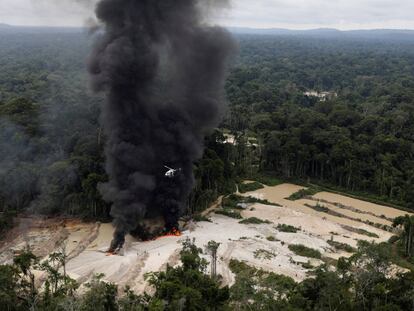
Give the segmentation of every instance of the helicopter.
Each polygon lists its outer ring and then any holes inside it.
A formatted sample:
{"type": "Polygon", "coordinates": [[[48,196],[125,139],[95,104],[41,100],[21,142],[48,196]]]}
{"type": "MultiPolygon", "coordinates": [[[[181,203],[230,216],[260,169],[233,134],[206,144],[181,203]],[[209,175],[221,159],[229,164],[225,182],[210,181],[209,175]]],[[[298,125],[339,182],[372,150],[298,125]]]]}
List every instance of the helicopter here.
{"type": "Polygon", "coordinates": [[[165,177],[172,178],[173,178],[178,174],[176,173],[181,172],[181,168],[177,169],[174,169],[170,167],[164,165],[165,168],[169,170],[165,173],[165,177]]]}

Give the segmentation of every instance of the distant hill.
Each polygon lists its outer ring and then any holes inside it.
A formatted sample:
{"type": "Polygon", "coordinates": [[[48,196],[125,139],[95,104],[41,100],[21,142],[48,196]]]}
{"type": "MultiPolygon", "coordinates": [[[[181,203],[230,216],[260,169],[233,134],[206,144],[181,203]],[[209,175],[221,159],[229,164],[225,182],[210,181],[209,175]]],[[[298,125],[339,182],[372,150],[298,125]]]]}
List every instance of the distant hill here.
{"type": "Polygon", "coordinates": [[[292,36],[296,36],[300,37],[305,36],[309,37],[330,38],[344,38],[379,39],[408,40],[414,41],[414,30],[396,29],[384,29],[362,30],[356,30],[342,31],[337,29],[327,28],[304,30],[293,30],[278,28],[270,28],[264,29],[252,28],[230,27],[229,29],[232,33],[237,34],[260,35],[292,36]]]}
{"type": "Polygon", "coordinates": [[[398,29],[383,29],[361,30],[349,30],[345,31],[332,28],[322,28],[303,30],[293,30],[281,28],[256,28],[234,27],[227,28],[233,33],[254,34],[310,34],[324,34],[333,35],[362,34],[403,34],[414,35],[414,30],[398,29]]]}
{"type": "Polygon", "coordinates": [[[39,26],[35,27],[36,26],[17,26],[1,23],[0,24],[0,32],[5,33],[74,33],[85,32],[85,28],[77,27],[50,27],[42,26],[44,27],[39,26]]]}
{"type": "MultiPolygon", "coordinates": [[[[410,41],[414,41],[414,30],[396,29],[384,29],[362,30],[354,30],[344,31],[332,28],[323,28],[304,30],[294,30],[279,28],[262,28],[228,27],[229,31],[235,34],[242,35],[263,35],[286,36],[306,37],[325,38],[344,38],[355,39],[359,38],[364,39],[384,39],[410,41]]],[[[87,32],[87,29],[80,27],[53,27],[39,26],[35,27],[27,26],[16,26],[3,23],[0,23],[0,32],[13,33],[72,33],[87,32]]]]}

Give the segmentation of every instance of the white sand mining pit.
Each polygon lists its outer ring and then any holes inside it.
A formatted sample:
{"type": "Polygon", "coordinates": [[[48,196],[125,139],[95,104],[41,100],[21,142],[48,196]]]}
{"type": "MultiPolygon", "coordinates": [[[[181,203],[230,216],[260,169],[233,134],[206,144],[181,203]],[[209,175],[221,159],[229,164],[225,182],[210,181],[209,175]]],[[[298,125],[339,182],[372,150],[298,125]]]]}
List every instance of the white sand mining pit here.
{"type": "Polygon", "coordinates": [[[316,199],[325,200],[329,202],[343,204],[341,205],[351,206],[361,211],[373,213],[379,217],[383,215],[390,218],[394,218],[408,214],[407,212],[390,207],[385,206],[368,202],[337,194],[333,193],[325,192],[320,192],[313,196],[316,199]]]}
{"type": "MultiPolygon", "coordinates": [[[[356,247],[358,240],[373,240],[378,242],[387,240],[392,234],[364,223],[316,211],[304,205],[317,202],[310,200],[291,201],[284,199],[303,187],[287,184],[275,186],[244,194],[258,197],[283,206],[281,207],[254,203],[241,213],[244,218],[254,217],[272,222],[268,224],[240,224],[239,220],[216,214],[212,208],[209,214],[211,222],[200,222],[195,224],[191,231],[184,231],[181,237],[163,237],[153,241],[142,242],[128,236],[122,254],[109,256],[105,253],[111,241],[114,229],[108,224],[74,222],[70,224],[60,225],[53,224],[48,228],[30,228],[23,230],[0,249],[10,256],[0,256],[0,264],[10,262],[13,252],[10,250],[24,246],[24,241],[28,241],[38,255],[44,258],[54,250],[58,250],[62,244],[66,245],[66,251],[70,254],[66,269],[69,275],[81,283],[85,283],[95,274],[101,273],[105,275],[104,280],[117,283],[121,289],[127,285],[138,293],[151,290],[144,278],[146,273],[164,270],[168,264],[174,266],[179,264],[179,254],[182,242],[187,238],[194,239],[196,244],[204,249],[206,244],[212,240],[219,242],[217,271],[223,278],[223,284],[232,285],[235,277],[228,266],[232,258],[258,268],[289,276],[298,281],[306,279],[308,270],[301,265],[309,262],[313,265],[319,265],[321,261],[295,255],[288,247],[291,244],[301,244],[319,250],[323,257],[337,259],[341,256],[349,256],[350,254],[336,250],[327,243],[330,239],[356,247]],[[380,237],[374,238],[347,230],[345,226],[360,228],[376,234],[380,237]],[[276,228],[278,224],[291,225],[301,229],[296,233],[281,232],[276,228]]],[[[388,211],[388,207],[381,207],[380,214],[397,215],[394,210],[388,211]]],[[[358,209],[362,202],[346,201],[358,209]]],[[[361,216],[364,214],[353,212],[347,216],[361,216]]],[[[323,196],[326,200],[331,199],[338,200],[338,197],[323,196]]],[[[376,222],[383,218],[375,218],[376,222]]],[[[328,208],[334,208],[327,203],[328,208]]],[[[208,255],[202,255],[209,259],[208,255]]]]}
{"type": "Polygon", "coordinates": [[[339,207],[331,203],[324,202],[313,199],[312,200],[308,199],[302,199],[297,201],[295,201],[301,204],[305,205],[305,204],[313,206],[318,205],[329,208],[330,210],[338,213],[350,218],[359,219],[362,221],[368,221],[379,224],[384,225],[393,226],[391,221],[381,217],[375,216],[370,213],[363,211],[355,211],[353,207],[339,207]]]}
{"type": "MultiPolygon", "coordinates": [[[[104,280],[117,283],[121,286],[128,285],[137,292],[142,292],[149,289],[144,279],[144,273],[163,270],[168,263],[173,266],[179,264],[179,252],[181,248],[181,242],[188,238],[195,239],[197,245],[203,248],[211,239],[221,243],[218,253],[218,261],[217,270],[223,277],[223,283],[230,285],[234,283],[234,276],[229,269],[228,265],[231,259],[245,261],[250,265],[290,276],[298,281],[304,279],[307,271],[295,262],[307,262],[306,258],[291,260],[295,255],[287,248],[287,244],[282,245],[281,241],[277,242],[268,241],[265,236],[275,234],[281,239],[291,240],[298,243],[306,243],[322,250],[328,247],[324,241],[316,237],[308,237],[304,234],[294,234],[290,237],[286,234],[280,233],[280,237],[277,230],[273,228],[274,224],[258,225],[248,225],[240,224],[238,220],[221,215],[211,214],[211,222],[199,222],[193,232],[184,231],[182,237],[164,237],[150,242],[139,242],[128,236],[123,255],[108,256],[105,252],[112,238],[113,228],[109,223],[100,225],[97,237],[76,256],[68,261],[66,269],[70,276],[82,283],[87,282],[95,274],[105,273],[104,280]],[[265,250],[273,254],[272,258],[263,258],[254,255],[259,250],[265,250]]],[[[66,244],[75,243],[76,240],[80,244],[89,239],[96,224],[90,224],[89,230],[85,230],[82,223],[82,229],[73,228],[73,232],[68,235],[66,244]]],[[[71,246],[69,250],[73,251],[76,247],[71,246]]],[[[41,238],[47,241],[47,236],[41,238]]],[[[39,241],[35,238],[33,244],[39,241]]],[[[208,259],[208,255],[203,255],[208,259]]]]}
{"type": "MultiPolygon", "coordinates": [[[[333,232],[335,239],[337,235],[344,237],[348,237],[348,244],[355,246],[357,240],[373,240],[377,242],[387,241],[393,234],[384,230],[378,228],[364,223],[365,220],[380,224],[391,225],[391,222],[380,216],[383,215],[390,218],[406,214],[406,212],[389,207],[370,203],[338,195],[331,197],[325,193],[313,195],[312,200],[304,199],[293,201],[285,199],[293,193],[304,188],[299,186],[288,184],[284,184],[273,187],[266,187],[243,195],[251,196],[267,200],[272,203],[282,204],[285,214],[287,209],[293,213],[301,213],[300,217],[281,217],[280,222],[301,227],[306,231],[319,236],[323,236],[327,235],[332,237],[333,232]],[[325,200],[319,204],[347,217],[340,217],[317,211],[304,204],[317,205],[320,198],[325,200]],[[377,234],[380,238],[373,238],[365,235],[357,234],[343,228],[343,226],[347,226],[377,234]],[[337,207],[332,204],[340,203],[360,212],[357,212],[337,207]],[[360,219],[361,221],[352,220],[348,218],[360,219]],[[338,200],[344,197],[344,201],[338,200]],[[379,215],[373,217],[371,214],[379,215]],[[329,199],[333,199],[332,203],[329,199]]],[[[273,218],[274,218],[276,211],[273,211],[273,218]]]]}

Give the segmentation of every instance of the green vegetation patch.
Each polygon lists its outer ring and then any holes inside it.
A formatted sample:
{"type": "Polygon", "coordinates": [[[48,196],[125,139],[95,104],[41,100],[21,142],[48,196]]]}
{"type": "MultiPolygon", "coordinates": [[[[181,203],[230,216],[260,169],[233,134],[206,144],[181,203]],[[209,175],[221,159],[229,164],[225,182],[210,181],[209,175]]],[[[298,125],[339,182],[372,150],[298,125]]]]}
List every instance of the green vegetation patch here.
{"type": "Polygon", "coordinates": [[[255,268],[250,266],[244,262],[239,261],[232,259],[230,262],[229,267],[235,275],[235,283],[230,290],[230,310],[239,310],[243,311],[254,310],[285,310],[286,304],[285,297],[288,297],[298,285],[292,278],[255,268]]]}
{"type": "Polygon", "coordinates": [[[393,244],[398,243],[396,242],[400,241],[401,238],[397,235],[394,235],[390,237],[388,241],[388,243],[393,244]]]}
{"type": "Polygon", "coordinates": [[[248,203],[259,203],[261,204],[275,206],[281,207],[283,206],[277,203],[274,203],[270,202],[267,200],[260,199],[252,197],[247,197],[246,199],[245,197],[245,202],[248,203]]]}
{"type": "Polygon", "coordinates": [[[220,209],[215,211],[216,214],[218,214],[222,215],[236,219],[241,219],[243,218],[240,213],[239,211],[236,211],[232,209],[227,209],[228,208],[224,209],[220,209]]]}
{"type": "Polygon", "coordinates": [[[408,270],[414,271],[414,258],[412,257],[407,257],[406,255],[406,251],[404,243],[403,244],[401,240],[397,242],[390,243],[390,241],[387,243],[389,247],[389,252],[391,255],[391,261],[395,264],[403,268],[410,269],[408,270]]]}
{"type": "Polygon", "coordinates": [[[300,229],[300,228],[295,227],[290,225],[284,224],[278,224],[276,228],[278,231],[288,233],[296,233],[301,230],[300,229]]]}
{"type": "Polygon", "coordinates": [[[257,182],[252,182],[250,183],[240,183],[238,186],[239,191],[240,193],[244,193],[258,190],[264,188],[264,187],[261,183],[257,182]]]}
{"type": "Polygon", "coordinates": [[[360,219],[358,219],[350,217],[335,211],[328,208],[328,207],[321,205],[319,203],[315,205],[305,204],[304,205],[318,212],[329,214],[329,215],[341,218],[345,218],[350,219],[355,221],[364,222],[360,219]]]}
{"type": "Polygon", "coordinates": [[[232,194],[223,198],[222,203],[223,208],[237,209],[238,208],[237,204],[240,203],[244,203],[244,197],[234,194],[232,194]]]}
{"type": "Polygon", "coordinates": [[[343,225],[342,227],[346,230],[362,235],[364,235],[373,238],[378,238],[380,237],[376,234],[368,231],[364,229],[359,228],[355,228],[350,226],[343,225]]]}
{"type": "Polygon", "coordinates": [[[305,189],[301,189],[298,191],[290,195],[287,199],[293,201],[297,200],[302,199],[308,196],[312,196],[323,190],[319,187],[315,186],[311,186],[311,187],[305,189]]]}
{"type": "Polygon", "coordinates": [[[255,198],[250,196],[246,197],[235,194],[230,194],[232,195],[227,196],[222,200],[222,204],[223,208],[241,209],[238,205],[240,203],[251,204],[258,203],[266,205],[282,207],[283,206],[277,203],[273,203],[266,200],[255,198]]]}
{"type": "Polygon", "coordinates": [[[369,237],[375,238],[379,238],[380,237],[376,234],[363,229],[359,229],[358,228],[357,233],[368,236],[369,237]]]}
{"type": "Polygon", "coordinates": [[[288,246],[289,249],[297,255],[305,257],[312,258],[321,259],[322,257],[321,253],[317,250],[307,247],[301,244],[292,244],[288,246]]]}
{"type": "Polygon", "coordinates": [[[301,264],[301,266],[305,269],[309,269],[307,270],[313,269],[313,266],[310,262],[309,260],[308,262],[304,263],[301,264]]]}
{"type": "Polygon", "coordinates": [[[245,224],[269,224],[273,223],[267,220],[263,220],[256,217],[252,217],[244,219],[238,223],[245,224]]]}
{"type": "MultiPolygon", "coordinates": [[[[207,261],[201,257],[202,249],[197,247],[192,240],[188,239],[182,243],[183,247],[180,252],[180,260],[182,264],[174,268],[169,266],[163,271],[146,273],[144,277],[154,289],[153,295],[138,296],[127,285],[122,291],[116,284],[103,281],[104,274],[93,275],[82,290],[78,291],[80,284],[65,273],[68,258],[66,253],[51,253],[46,260],[42,261],[27,249],[22,251],[15,257],[10,265],[0,265],[0,310],[16,311],[31,310],[43,311],[62,310],[81,310],[85,311],[102,310],[110,311],[177,310],[228,310],[229,288],[221,286],[216,276],[206,275],[207,261]],[[184,296],[189,306],[204,306],[201,308],[182,308],[184,296]],[[36,284],[45,283],[44,290],[36,290],[36,284]]],[[[208,245],[212,251],[217,250],[218,244],[211,240],[208,245]]]]}
{"type": "Polygon", "coordinates": [[[4,234],[14,226],[14,218],[16,215],[16,213],[11,211],[5,211],[7,212],[0,213],[0,237],[3,237],[4,234]]]}
{"type": "Polygon", "coordinates": [[[316,205],[305,204],[305,206],[306,206],[313,209],[314,210],[318,212],[329,213],[330,211],[330,209],[322,205],[320,205],[319,203],[316,205]]]}
{"type": "Polygon", "coordinates": [[[276,257],[276,255],[273,251],[269,251],[264,249],[259,249],[254,252],[254,256],[257,260],[258,259],[270,260],[276,257]]]}
{"type": "Polygon", "coordinates": [[[285,183],[280,179],[275,177],[267,176],[257,176],[259,177],[255,178],[258,182],[267,186],[273,187],[285,183]]]}
{"type": "Polygon", "coordinates": [[[273,242],[275,242],[280,241],[280,240],[273,236],[270,236],[266,237],[267,240],[273,242]]]}
{"type": "Polygon", "coordinates": [[[357,251],[355,248],[345,243],[343,243],[336,241],[330,240],[326,242],[337,250],[341,250],[345,251],[349,253],[353,253],[357,251]]]}

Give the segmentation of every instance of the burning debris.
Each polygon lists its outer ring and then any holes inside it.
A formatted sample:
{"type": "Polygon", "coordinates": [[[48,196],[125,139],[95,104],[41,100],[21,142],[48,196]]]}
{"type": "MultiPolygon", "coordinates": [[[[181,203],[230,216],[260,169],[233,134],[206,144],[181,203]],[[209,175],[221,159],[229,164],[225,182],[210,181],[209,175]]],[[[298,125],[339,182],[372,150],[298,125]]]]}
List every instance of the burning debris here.
{"type": "Polygon", "coordinates": [[[119,230],[116,230],[114,233],[114,237],[112,241],[111,242],[110,247],[107,252],[109,255],[114,254],[118,254],[122,249],[125,243],[125,239],[126,233],[119,230]]]}
{"type": "Polygon", "coordinates": [[[141,219],[163,217],[167,232],[178,227],[178,220],[194,184],[193,163],[202,156],[204,138],[219,122],[225,107],[224,86],[227,64],[234,47],[230,34],[222,28],[209,26],[202,20],[206,7],[221,1],[189,0],[101,0],[96,7],[96,16],[104,26],[104,33],[99,34],[90,59],[89,70],[94,90],[105,92],[107,98],[103,108],[102,120],[106,136],[106,168],[109,178],[108,182],[100,185],[99,189],[106,201],[112,203],[111,213],[116,231],[109,250],[122,248],[126,234],[137,229],[141,219]],[[166,177],[164,167],[165,163],[169,167],[182,168],[171,174],[174,178],[166,177]]]}
{"type": "Polygon", "coordinates": [[[169,231],[168,231],[163,235],[158,238],[173,236],[178,237],[182,235],[180,230],[176,228],[173,228],[169,231]]]}

